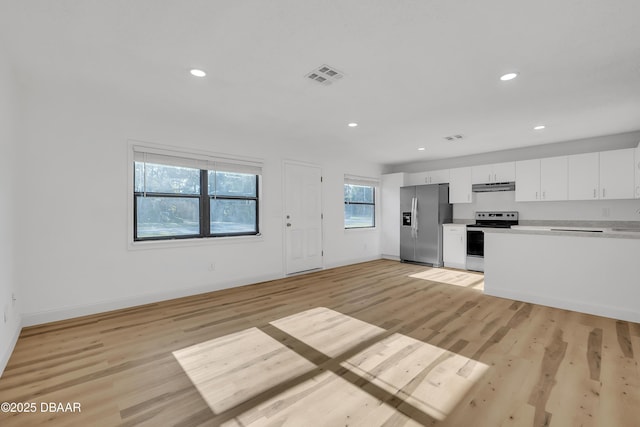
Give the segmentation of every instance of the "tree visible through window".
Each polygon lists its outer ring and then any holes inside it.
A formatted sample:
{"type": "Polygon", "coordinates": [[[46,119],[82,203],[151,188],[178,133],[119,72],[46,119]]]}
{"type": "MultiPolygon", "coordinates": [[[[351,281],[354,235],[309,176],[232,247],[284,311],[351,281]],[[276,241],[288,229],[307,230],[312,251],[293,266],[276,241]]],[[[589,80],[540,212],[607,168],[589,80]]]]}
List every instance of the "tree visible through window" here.
{"type": "Polygon", "coordinates": [[[134,161],[134,240],[155,240],[250,235],[257,235],[259,231],[259,200],[258,196],[259,174],[201,168],[187,167],[180,165],[162,164],[145,161],[134,161]]]}
{"type": "Polygon", "coordinates": [[[345,209],[344,214],[345,228],[370,228],[375,226],[375,187],[368,185],[360,185],[344,183],[344,197],[345,209]]]}

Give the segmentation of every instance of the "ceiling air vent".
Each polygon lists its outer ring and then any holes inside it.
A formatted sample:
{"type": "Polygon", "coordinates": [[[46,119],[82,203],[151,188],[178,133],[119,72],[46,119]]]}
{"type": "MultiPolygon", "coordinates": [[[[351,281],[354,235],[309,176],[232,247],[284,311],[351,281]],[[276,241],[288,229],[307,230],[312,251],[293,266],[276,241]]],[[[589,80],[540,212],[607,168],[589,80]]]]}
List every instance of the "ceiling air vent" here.
{"type": "Polygon", "coordinates": [[[336,82],[342,78],[344,74],[336,69],[325,64],[324,64],[319,67],[315,69],[308,73],[305,77],[323,85],[329,85],[336,82]]]}
{"type": "Polygon", "coordinates": [[[446,136],[443,138],[449,141],[453,141],[462,139],[463,137],[464,136],[458,134],[456,135],[446,136]]]}

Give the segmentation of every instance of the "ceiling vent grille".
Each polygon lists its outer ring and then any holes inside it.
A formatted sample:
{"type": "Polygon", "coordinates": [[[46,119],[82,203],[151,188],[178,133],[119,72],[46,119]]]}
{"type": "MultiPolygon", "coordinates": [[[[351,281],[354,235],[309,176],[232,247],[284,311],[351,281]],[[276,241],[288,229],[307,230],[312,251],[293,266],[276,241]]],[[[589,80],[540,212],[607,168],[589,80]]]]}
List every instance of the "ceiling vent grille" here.
{"type": "Polygon", "coordinates": [[[449,141],[454,141],[462,139],[463,137],[464,136],[458,134],[456,135],[446,136],[443,138],[449,141]]]}
{"type": "Polygon", "coordinates": [[[306,74],[305,77],[325,86],[334,83],[338,81],[344,77],[344,73],[343,73],[332,67],[324,64],[319,67],[306,74]]]}

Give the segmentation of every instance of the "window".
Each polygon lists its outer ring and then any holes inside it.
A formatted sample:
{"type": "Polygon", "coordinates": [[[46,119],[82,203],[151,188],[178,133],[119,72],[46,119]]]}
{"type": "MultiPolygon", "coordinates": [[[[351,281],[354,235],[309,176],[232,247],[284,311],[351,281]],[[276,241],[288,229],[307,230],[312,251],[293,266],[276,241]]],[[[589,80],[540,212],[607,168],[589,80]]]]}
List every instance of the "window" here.
{"type": "Polygon", "coordinates": [[[133,241],[259,235],[259,190],[261,171],[261,163],[196,155],[169,153],[145,147],[134,146],[133,231],[133,241]]]}
{"type": "Polygon", "coordinates": [[[372,179],[349,176],[345,176],[344,191],[344,201],[345,205],[344,218],[345,229],[360,228],[371,228],[375,227],[375,197],[377,182],[372,179]]]}

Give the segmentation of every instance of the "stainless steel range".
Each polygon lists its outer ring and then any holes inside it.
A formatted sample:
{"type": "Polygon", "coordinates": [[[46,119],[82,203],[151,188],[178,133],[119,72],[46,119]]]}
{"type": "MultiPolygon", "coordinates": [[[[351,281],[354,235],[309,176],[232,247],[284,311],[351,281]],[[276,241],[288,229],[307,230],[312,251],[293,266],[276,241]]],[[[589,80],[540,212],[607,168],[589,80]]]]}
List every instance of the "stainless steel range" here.
{"type": "Polygon", "coordinates": [[[513,225],[518,225],[518,212],[511,211],[491,212],[493,211],[475,212],[475,224],[467,225],[467,253],[466,266],[468,270],[480,271],[484,272],[484,233],[483,229],[490,228],[509,228],[513,225]]]}

